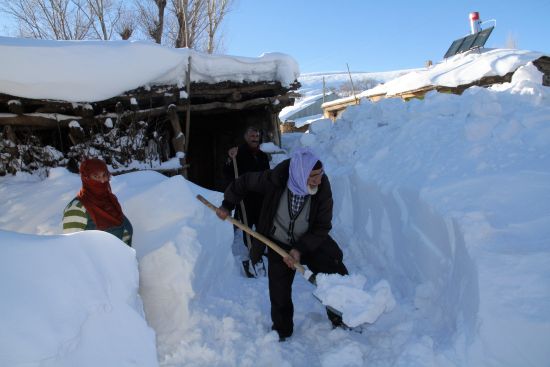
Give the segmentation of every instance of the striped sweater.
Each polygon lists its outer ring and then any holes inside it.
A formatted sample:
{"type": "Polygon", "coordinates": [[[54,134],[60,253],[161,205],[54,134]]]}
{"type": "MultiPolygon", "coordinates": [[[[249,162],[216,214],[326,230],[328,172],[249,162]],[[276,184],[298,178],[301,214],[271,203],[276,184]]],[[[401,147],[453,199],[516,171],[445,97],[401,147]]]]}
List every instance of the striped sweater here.
{"type": "MultiPolygon", "coordinates": [[[[63,214],[63,233],[70,233],[87,230],[93,230],[98,229],[91,218],[85,207],[78,198],[74,198],[66,207],[63,214]]],[[[104,230],[119,238],[129,246],[131,246],[132,240],[133,229],[131,224],[127,217],[123,215],[124,219],[122,225],[104,230]]]]}

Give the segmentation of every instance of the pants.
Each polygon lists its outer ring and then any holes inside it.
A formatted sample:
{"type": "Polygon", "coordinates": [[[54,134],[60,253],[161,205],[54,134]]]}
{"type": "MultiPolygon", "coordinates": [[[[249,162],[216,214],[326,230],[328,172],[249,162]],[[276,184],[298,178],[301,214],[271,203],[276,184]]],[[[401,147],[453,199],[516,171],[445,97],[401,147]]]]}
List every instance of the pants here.
{"type": "MultiPolygon", "coordinates": [[[[235,212],[235,218],[252,229],[257,225],[259,217],[259,209],[256,203],[251,204],[245,200],[245,207],[247,222],[245,223],[241,210],[241,206],[239,203],[236,207],[235,212]]],[[[250,256],[247,242],[246,238],[247,234],[243,233],[241,237],[241,245],[245,246],[247,255],[245,260],[249,260],[250,256]]],[[[234,227],[235,230],[238,230],[237,227],[234,227]]]]}
{"type": "MultiPolygon", "coordinates": [[[[268,251],[268,267],[269,289],[271,307],[272,329],[277,331],[281,338],[289,337],[293,332],[293,314],[294,310],[292,300],[292,285],[296,270],[291,269],[283,262],[282,257],[270,248],[268,251]]],[[[329,236],[325,243],[321,244],[316,252],[312,253],[302,254],[301,263],[309,268],[314,274],[321,273],[346,275],[348,272],[342,261],[342,253],[335,241],[329,236]]],[[[333,324],[338,323],[339,316],[331,312],[327,308],[327,315],[333,324]]]]}

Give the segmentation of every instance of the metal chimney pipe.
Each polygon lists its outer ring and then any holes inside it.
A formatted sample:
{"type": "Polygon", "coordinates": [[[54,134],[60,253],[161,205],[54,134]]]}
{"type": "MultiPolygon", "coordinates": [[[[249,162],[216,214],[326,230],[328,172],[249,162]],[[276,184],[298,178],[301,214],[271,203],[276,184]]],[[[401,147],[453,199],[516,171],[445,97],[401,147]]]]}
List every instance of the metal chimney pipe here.
{"type": "Polygon", "coordinates": [[[471,34],[474,34],[481,31],[481,21],[479,16],[479,12],[471,12],[469,15],[471,31],[471,34]]]}

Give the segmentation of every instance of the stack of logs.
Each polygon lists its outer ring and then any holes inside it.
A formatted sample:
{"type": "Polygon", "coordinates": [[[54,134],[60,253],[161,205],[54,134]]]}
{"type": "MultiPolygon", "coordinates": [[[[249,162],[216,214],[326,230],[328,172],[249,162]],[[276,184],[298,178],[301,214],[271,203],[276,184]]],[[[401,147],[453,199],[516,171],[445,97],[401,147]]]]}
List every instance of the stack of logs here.
{"type": "Polygon", "coordinates": [[[236,111],[263,106],[269,106],[279,111],[284,107],[293,103],[293,99],[286,95],[288,91],[300,87],[298,82],[288,87],[283,87],[280,82],[263,82],[248,83],[224,82],[215,84],[201,83],[190,83],[190,88],[166,85],[139,88],[107,100],[87,103],[75,103],[59,101],[23,98],[0,93],[0,143],[5,149],[7,145],[22,144],[22,137],[32,132],[41,136],[57,134],[56,142],[42,141],[43,145],[51,144],[65,155],[68,150],[67,145],[75,145],[90,137],[82,136],[82,128],[100,130],[110,119],[119,127],[123,128],[140,121],[150,124],[155,121],[166,121],[171,128],[167,135],[173,137],[170,142],[174,152],[185,152],[187,146],[185,140],[185,123],[179,116],[183,113],[205,113],[227,111],[236,111]],[[64,139],[68,144],[63,145],[64,139]]]}

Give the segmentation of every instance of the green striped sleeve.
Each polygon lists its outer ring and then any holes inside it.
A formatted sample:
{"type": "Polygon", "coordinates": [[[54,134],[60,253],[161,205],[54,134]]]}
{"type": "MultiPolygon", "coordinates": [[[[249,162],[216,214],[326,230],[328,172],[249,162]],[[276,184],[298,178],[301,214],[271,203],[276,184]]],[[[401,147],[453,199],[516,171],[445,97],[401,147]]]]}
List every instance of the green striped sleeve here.
{"type": "Polygon", "coordinates": [[[63,218],[63,233],[71,233],[85,230],[88,220],[86,211],[84,207],[79,200],[75,199],[65,208],[63,218]]]}

